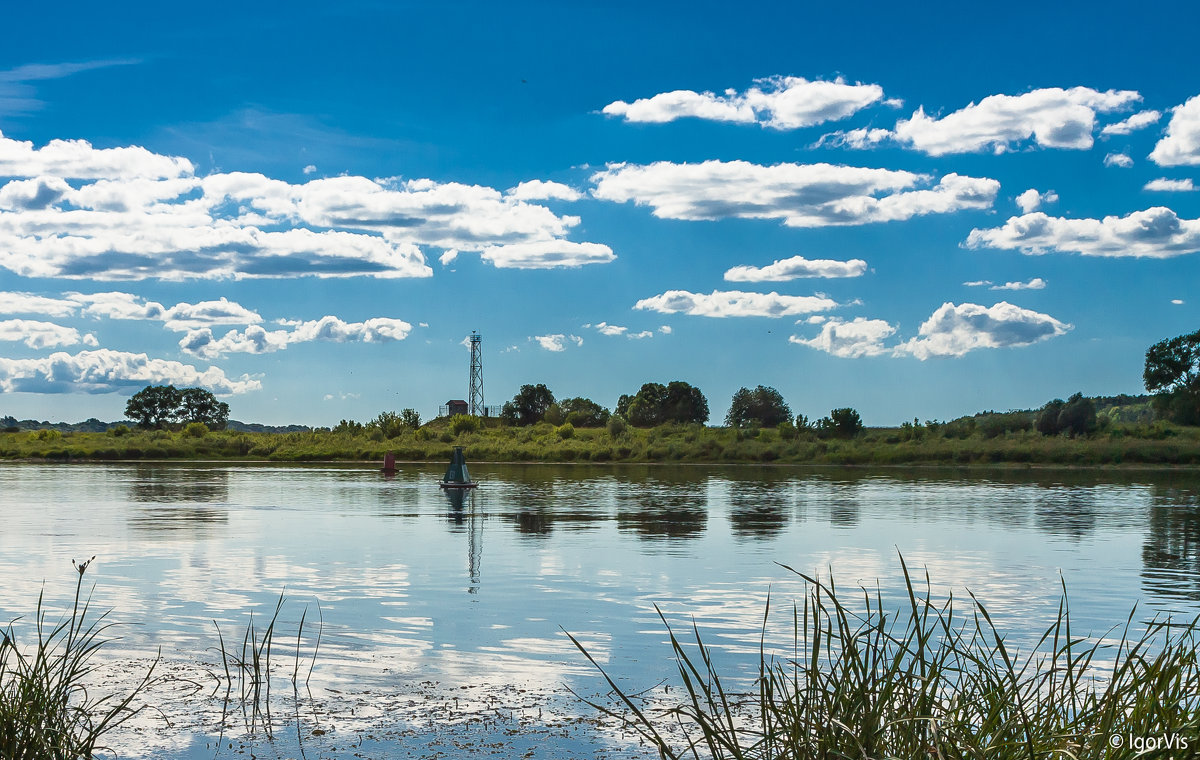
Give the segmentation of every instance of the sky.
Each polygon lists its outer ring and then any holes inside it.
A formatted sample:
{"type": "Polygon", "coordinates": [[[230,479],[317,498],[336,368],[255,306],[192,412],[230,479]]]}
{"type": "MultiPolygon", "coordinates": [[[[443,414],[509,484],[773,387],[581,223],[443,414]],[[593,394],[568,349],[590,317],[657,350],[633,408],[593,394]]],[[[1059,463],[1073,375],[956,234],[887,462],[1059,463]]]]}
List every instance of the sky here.
{"type": "Polygon", "coordinates": [[[922,4],[917,11],[893,2],[814,7],[796,3],[425,3],[329,2],[9,6],[0,36],[0,415],[50,420],[121,419],[128,396],[150,383],[211,389],[241,421],[324,426],[411,406],[428,420],[446,400],[467,398],[470,332],[482,334],[485,403],[499,406],[527,383],[545,383],[558,398],[585,396],[609,407],[647,382],[688,381],[705,392],[716,425],[739,387],[774,386],[795,412],[817,417],[853,406],[871,426],[1041,405],[1055,397],[1141,393],[1144,352],[1155,341],[1200,329],[1200,46],[1193,44],[1200,11],[1191,3],[922,4]]]}

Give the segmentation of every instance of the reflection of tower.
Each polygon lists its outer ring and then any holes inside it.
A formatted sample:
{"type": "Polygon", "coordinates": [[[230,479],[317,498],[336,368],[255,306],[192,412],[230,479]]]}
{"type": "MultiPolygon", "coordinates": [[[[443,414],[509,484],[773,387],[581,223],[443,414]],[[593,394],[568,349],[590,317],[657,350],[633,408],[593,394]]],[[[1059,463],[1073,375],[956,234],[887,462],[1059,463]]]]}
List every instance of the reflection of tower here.
{"type": "Polygon", "coordinates": [[[477,593],[480,583],[480,557],[482,550],[482,525],[476,509],[475,495],[473,491],[469,498],[468,535],[468,560],[469,582],[468,593],[473,594],[477,593]]]}
{"type": "Polygon", "coordinates": [[[483,416],[487,413],[484,403],[483,380],[481,345],[482,337],[473,331],[470,337],[470,375],[468,400],[470,416],[483,416]]]}

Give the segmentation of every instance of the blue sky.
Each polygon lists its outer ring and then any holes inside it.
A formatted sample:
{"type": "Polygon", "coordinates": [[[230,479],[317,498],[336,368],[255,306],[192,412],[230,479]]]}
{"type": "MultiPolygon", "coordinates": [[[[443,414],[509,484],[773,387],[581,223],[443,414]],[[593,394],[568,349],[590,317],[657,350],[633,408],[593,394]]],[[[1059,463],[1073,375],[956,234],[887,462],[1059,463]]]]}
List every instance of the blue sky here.
{"type": "Polygon", "coordinates": [[[150,5],[6,8],[0,74],[0,413],[42,419],[121,418],[126,397],[150,382],[206,386],[221,394],[238,420],[325,425],[410,406],[430,418],[447,399],[466,397],[469,332],[483,333],[486,402],[500,405],[524,383],[546,383],[558,397],[587,396],[607,406],[649,381],[687,380],[703,389],[718,423],[739,386],[774,385],[797,412],[817,416],[851,405],[872,425],[1037,405],[1070,394],[1140,393],[1144,349],[1157,340],[1197,329],[1200,234],[1200,53],[1193,41],[1199,13],[1188,4],[1027,4],[980,11],[956,3],[910,11],[887,3],[821,9],[781,3],[344,3],[150,5]]]}

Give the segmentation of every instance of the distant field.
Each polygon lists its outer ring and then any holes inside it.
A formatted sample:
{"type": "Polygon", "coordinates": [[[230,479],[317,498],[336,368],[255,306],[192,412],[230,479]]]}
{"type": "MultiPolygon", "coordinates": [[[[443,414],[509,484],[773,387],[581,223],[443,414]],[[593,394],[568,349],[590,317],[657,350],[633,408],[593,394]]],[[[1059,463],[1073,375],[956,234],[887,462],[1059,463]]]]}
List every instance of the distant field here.
{"type": "Polygon", "coordinates": [[[616,435],[603,428],[574,428],[543,423],[529,427],[497,427],[453,434],[446,420],[437,420],[389,439],[374,429],[351,434],[322,431],[280,433],[141,430],[94,432],[27,431],[0,433],[0,458],[62,460],[195,459],[298,461],[378,461],[390,450],[402,461],[447,460],[454,445],[464,446],[471,461],[771,463],[852,464],[858,465],[1019,463],[1069,465],[1143,464],[1200,465],[1200,429],[1166,424],[1109,422],[1088,437],[1044,436],[1032,430],[1005,430],[1005,425],[969,418],[948,423],[868,429],[852,439],[820,438],[814,432],[719,428],[696,425],[666,425],[648,429],[628,428],[616,435]]]}

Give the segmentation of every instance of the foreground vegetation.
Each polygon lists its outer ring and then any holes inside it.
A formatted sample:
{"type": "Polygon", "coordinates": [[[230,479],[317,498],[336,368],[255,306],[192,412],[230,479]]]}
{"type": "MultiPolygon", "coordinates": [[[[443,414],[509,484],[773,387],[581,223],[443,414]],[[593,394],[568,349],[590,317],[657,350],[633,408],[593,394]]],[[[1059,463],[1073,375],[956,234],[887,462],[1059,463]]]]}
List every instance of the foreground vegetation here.
{"type": "Polygon", "coordinates": [[[1177,624],[1162,618],[1140,625],[1132,612],[1124,625],[1102,638],[1087,638],[1072,630],[1065,589],[1056,616],[1032,646],[1021,648],[996,628],[984,604],[972,595],[968,605],[931,599],[928,576],[921,590],[904,567],[908,604],[897,612],[886,607],[878,591],[859,590],[844,597],[833,584],[803,575],[811,590],[800,606],[790,609],[795,641],[784,658],[772,656],[762,647],[753,692],[739,693],[726,688],[698,629],[692,646],[667,628],[683,693],[648,691],[635,696],[622,689],[572,636],[574,644],[604,675],[617,699],[617,705],[590,704],[633,727],[666,758],[703,757],[773,760],[912,758],[1015,760],[1051,758],[1193,758],[1200,746],[1200,662],[1197,655],[1197,620],[1177,624]]]}
{"type": "Polygon", "coordinates": [[[464,446],[470,461],[765,463],[863,465],[938,464],[961,465],[1007,463],[1069,465],[1143,464],[1200,465],[1200,429],[1160,421],[1147,423],[1106,422],[1087,436],[1046,435],[1033,428],[1028,416],[1013,420],[1010,415],[982,415],[946,423],[910,423],[898,428],[869,428],[850,437],[840,437],[836,430],[799,429],[792,425],[769,428],[712,428],[693,423],[634,429],[615,418],[604,428],[580,428],[543,422],[526,427],[485,426],[473,418],[438,419],[416,428],[399,427],[387,438],[380,428],[367,425],[305,432],[275,433],[212,431],[195,422],[177,430],[146,430],[117,427],[105,433],[45,431],[0,432],[0,458],[65,461],[86,460],[131,460],[380,461],[389,450],[402,461],[447,461],[454,445],[464,446]]]}

